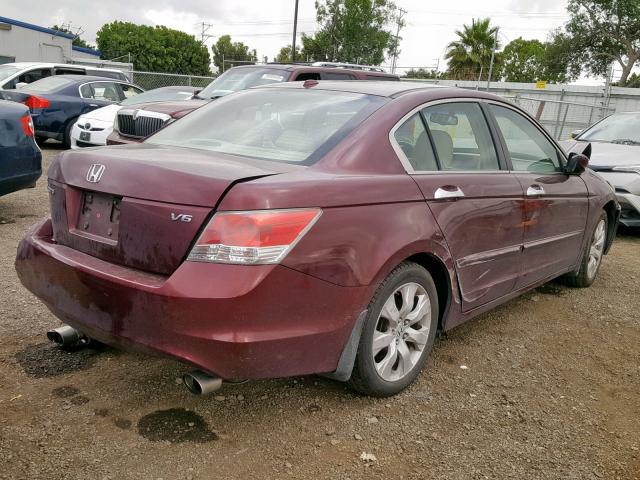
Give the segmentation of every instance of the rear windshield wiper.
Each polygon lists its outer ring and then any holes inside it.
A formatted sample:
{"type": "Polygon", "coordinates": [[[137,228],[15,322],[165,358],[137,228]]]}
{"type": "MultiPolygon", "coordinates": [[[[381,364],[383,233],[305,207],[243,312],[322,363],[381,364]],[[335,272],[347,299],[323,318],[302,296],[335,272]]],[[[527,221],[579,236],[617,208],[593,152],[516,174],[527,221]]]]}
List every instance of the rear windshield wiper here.
{"type": "Polygon", "coordinates": [[[640,145],[640,141],[638,141],[630,139],[616,139],[611,141],[611,143],[617,144],[630,145],[640,145]]]}

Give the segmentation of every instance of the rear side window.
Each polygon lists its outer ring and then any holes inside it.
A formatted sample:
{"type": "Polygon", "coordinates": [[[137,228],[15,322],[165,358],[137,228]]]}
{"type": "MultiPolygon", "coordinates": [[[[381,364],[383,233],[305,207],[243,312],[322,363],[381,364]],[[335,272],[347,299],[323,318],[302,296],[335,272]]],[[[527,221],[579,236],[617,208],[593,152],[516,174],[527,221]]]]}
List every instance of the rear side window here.
{"type": "Polygon", "coordinates": [[[28,83],[28,84],[42,79],[51,76],[51,69],[47,68],[42,68],[38,69],[31,70],[22,74],[18,78],[18,82],[28,83]]]}
{"type": "Polygon", "coordinates": [[[139,94],[143,92],[141,89],[132,85],[126,84],[117,84],[120,88],[122,95],[124,99],[128,99],[134,97],[139,94]]]}
{"type": "Polygon", "coordinates": [[[366,80],[385,81],[399,81],[399,77],[394,76],[376,75],[366,74],[365,76],[366,80]]]}
{"type": "Polygon", "coordinates": [[[416,171],[434,171],[438,170],[437,163],[429,139],[426,129],[419,113],[416,113],[403,123],[394,133],[395,140],[402,150],[412,167],[416,171]]]}
{"type": "Polygon", "coordinates": [[[478,103],[452,102],[440,104],[425,108],[422,112],[429,130],[441,169],[447,171],[480,171],[499,170],[499,163],[495,147],[485,118],[478,103]]]}
{"type": "Polygon", "coordinates": [[[76,69],[60,67],[56,67],[55,70],[55,74],[58,75],[86,75],[86,70],[84,69],[80,69],[76,68],[76,69]]]}
{"type": "Polygon", "coordinates": [[[87,98],[112,102],[117,102],[121,101],[116,84],[112,82],[93,82],[82,86],[80,91],[83,98],[87,98]]]}
{"type": "Polygon", "coordinates": [[[553,144],[526,118],[520,114],[508,108],[495,105],[490,105],[491,110],[495,117],[509,153],[513,169],[517,171],[546,172],[562,171],[559,153],[553,144]]]}

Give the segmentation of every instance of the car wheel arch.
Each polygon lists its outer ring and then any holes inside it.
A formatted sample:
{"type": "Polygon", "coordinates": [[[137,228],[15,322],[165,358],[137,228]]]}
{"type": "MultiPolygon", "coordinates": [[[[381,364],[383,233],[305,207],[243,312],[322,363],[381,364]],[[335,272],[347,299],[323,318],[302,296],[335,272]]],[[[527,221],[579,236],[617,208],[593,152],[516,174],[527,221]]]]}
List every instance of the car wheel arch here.
{"type": "Polygon", "coordinates": [[[419,246],[423,248],[405,248],[393,255],[378,272],[372,285],[376,288],[394,269],[403,262],[413,262],[425,268],[432,276],[436,286],[440,308],[438,322],[439,331],[446,329],[446,321],[453,305],[459,302],[460,297],[457,277],[454,267],[454,263],[447,249],[441,245],[435,244],[428,248],[424,248],[424,244],[419,246]]]}
{"type": "Polygon", "coordinates": [[[609,252],[614,239],[616,235],[616,229],[617,207],[615,200],[609,200],[602,208],[607,214],[607,241],[604,252],[605,254],[609,252]]]}

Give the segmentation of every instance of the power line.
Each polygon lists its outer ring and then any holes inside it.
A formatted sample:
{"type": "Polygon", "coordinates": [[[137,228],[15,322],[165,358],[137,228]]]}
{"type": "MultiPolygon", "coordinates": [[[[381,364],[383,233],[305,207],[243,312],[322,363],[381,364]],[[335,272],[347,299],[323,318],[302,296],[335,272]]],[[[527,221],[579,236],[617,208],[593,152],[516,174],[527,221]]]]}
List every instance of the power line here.
{"type": "Polygon", "coordinates": [[[215,36],[207,33],[210,28],[213,28],[213,24],[202,22],[201,25],[201,42],[204,46],[206,40],[215,36]]]}

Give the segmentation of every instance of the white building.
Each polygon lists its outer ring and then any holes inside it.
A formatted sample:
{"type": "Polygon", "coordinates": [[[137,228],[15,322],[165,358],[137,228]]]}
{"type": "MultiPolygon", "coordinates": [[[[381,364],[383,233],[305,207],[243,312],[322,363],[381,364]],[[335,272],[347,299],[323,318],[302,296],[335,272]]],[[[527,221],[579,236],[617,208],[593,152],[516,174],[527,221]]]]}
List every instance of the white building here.
{"type": "Polygon", "coordinates": [[[83,60],[99,60],[101,53],[96,50],[71,45],[75,36],[66,33],[16,20],[0,16],[0,63],[23,62],[72,63],[83,63],[83,60]]]}

